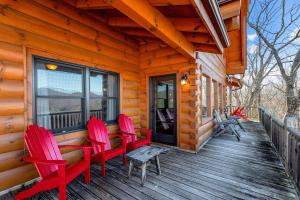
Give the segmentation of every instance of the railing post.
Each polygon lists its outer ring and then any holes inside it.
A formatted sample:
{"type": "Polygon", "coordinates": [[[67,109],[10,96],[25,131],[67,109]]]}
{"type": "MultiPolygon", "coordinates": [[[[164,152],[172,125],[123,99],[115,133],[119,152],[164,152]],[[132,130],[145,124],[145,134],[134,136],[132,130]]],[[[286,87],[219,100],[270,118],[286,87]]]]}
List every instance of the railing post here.
{"type": "Polygon", "coordinates": [[[271,115],[270,116],[270,140],[273,141],[272,138],[273,140],[273,119],[271,115]]]}

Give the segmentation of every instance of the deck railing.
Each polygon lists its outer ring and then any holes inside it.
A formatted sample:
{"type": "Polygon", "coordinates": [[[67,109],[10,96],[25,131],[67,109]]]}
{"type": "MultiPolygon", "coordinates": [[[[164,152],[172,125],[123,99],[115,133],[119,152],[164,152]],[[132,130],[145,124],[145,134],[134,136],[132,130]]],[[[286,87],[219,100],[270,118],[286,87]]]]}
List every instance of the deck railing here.
{"type": "Polygon", "coordinates": [[[281,157],[287,170],[294,179],[299,189],[300,187],[300,132],[296,130],[289,127],[286,127],[282,121],[272,115],[262,108],[259,108],[259,118],[261,122],[265,128],[270,138],[281,157]]]}
{"type": "MultiPolygon", "coordinates": [[[[259,111],[258,113],[258,107],[245,107],[245,112],[248,119],[254,120],[258,120],[259,114],[258,116],[259,111]]],[[[233,112],[235,110],[239,107],[241,106],[228,106],[226,107],[229,113],[233,112]]]]}
{"type": "MultiPolygon", "coordinates": [[[[45,126],[49,129],[62,129],[70,127],[78,126],[82,124],[82,112],[80,111],[75,111],[71,112],[61,112],[46,114],[42,114],[38,116],[38,122],[39,124],[43,124],[45,126]]],[[[103,110],[90,110],[90,116],[94,116],[100,119],[104,119],[104,114],[103,110]]]]}

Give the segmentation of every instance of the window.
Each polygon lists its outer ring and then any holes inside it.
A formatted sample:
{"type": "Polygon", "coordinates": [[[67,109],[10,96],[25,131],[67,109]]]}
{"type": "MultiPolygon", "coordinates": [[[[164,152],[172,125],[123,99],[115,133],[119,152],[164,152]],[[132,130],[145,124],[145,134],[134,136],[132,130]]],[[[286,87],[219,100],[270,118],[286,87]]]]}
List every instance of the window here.
{"type": "Polygon", "coordinates": [[[202,76],[202,117],[204,117],[204,118],[209,116],[209,111],[208,107],[210,106],[209,104],[209,100],[210,96],[208,92],[210,91],[209,88],[209,84],[208,82],[209,78],[205,76],[202,76]]]}
{"type": "Polygon", "coordinates": [[[226,97],[227,95],[226,94],[227,90],[226,92],[226,86],[223,86],[223,112],[224,110],[227,105],[226,97]]]}
{"type": "Polygon", "coordinates": [[[41,126],[51,130],[55,133],[61,132],[65,132],[84,128],[86,123],[90,116],[95,116],[109,123],[116,122],[118,112],[119,100],[119,93],[118,89],[119,81],[118,75],[110,72],[91,70],[87,67],[40,58],[34,58],[34,92],[35,96],[34,103],[34,121],[41,126]],[[50,63],[52,66],[48,67],[50,63]]]}
{"type": "Polygon", "coordinates": [[[218,98],[217,93],[217,83],[214,79],[212,82],[211,92],[212,90],[211,95],[212,111],[216,109],[217,109],[218,106],[217,105],[218,98]]]}
{"type": "Polygon", "coordinates": [[[223,111],[222,107],[223,109],[223,103],[222,102],[223,98],[223,94],[222,90],[223,90],[222,84],[219,84],[218,91],[219,89],[219,112],[222,113],[223,111]]]}

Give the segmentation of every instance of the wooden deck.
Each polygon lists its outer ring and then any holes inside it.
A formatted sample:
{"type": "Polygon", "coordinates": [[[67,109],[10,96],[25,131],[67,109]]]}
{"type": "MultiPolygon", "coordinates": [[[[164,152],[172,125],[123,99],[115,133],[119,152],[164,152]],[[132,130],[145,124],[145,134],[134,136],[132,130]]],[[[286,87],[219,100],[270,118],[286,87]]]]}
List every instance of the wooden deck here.
{"type": "MultiPolygon", "coordinates": [[[[287,175],[281,162],[270,142],[261,124],[253,122],[248,122],[243,124],[249,133],[243,134],[239,143],[235,137],[229,134],[221,135],[220,137],[211,139],[200,151],[197,155],[173,149],[167,154],[160,155],[162,175],[157,177],[155,166],[148,166],[147,180],[144,187],[140,187],[140,175],[138,171],[133,172],[133,176],[130,180],[126,177],[127,169],[126,167],[121,166],[121,157],[108,162],[107,171],[107,176],[103,178],[100,175],[100,169],[99,165],[93,165],[92,170],[92,183],[88,185],[83,184],[83,177],[78,178],[69,185],[67,190],[69,199],[141,199],[145,200],[150,199],[227,199],[298,199],[297,193],[292,181],[287,175]]],[[[34,199],[57,199],[57,192],[54,190],[37,195],[34,199]]],[[[0,199],[11,199],[14,194],[11,193],[1,197],[0,199]]]]}

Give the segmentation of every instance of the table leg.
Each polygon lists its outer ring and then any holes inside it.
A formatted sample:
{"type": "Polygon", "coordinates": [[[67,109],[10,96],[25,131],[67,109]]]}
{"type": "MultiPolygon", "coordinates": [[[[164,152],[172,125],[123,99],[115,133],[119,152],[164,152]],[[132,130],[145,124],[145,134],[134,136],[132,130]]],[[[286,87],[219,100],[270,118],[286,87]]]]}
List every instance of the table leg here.
{"type": "Polygon", "coordinates": [[[161,173],[159,160],[158,156],[155,156],[155,162],[157,174],[160,175],[161,173]]]}
{"type": "Polygon", "coordinates": [[[133,168],[133,160],[130,160],[129,166],[128,177],[129,179],[131,176],[131,175],[133,168]]]}
{"type": "Polygon", "coordinates": [[[160,163],[158,155],[156,156],[155,157],[155,161],[157,172],[158,175],[162,174],[161,173],[160,163]]]}
{"type": "Polygon", "coordinates": [[[146,172],[147,166],[147,162],[146,162],[142,164],[141,169],[142,173],[141,171],[142,174],[141,175],[141,185],[144,186],[144,183],[146,179],[146,172]]]}

